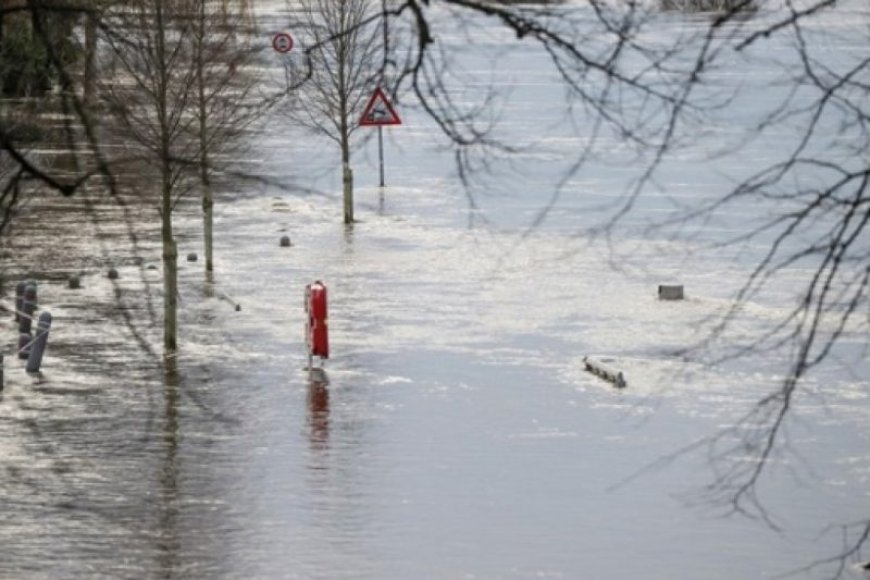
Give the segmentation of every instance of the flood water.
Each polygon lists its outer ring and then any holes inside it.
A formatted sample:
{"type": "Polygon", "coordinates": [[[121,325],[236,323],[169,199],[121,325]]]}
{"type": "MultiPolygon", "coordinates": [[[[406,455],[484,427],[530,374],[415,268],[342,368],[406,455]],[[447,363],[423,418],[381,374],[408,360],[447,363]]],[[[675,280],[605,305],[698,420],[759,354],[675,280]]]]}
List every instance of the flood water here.
{"type": "MultiPolygon", "coordinates": [[[[188,200],[178,209],[181,303],[180,355],[165,365],[160,356],[161,273],[157,213],[139,198],[127,199],[133,215],[151,216],[133,247],[116,201],[96,193],[65,200],[47,195],[29,201],[3,245],[6,283],[31,276],[39,280],[40,310],[52,311],[54,322],[41,377],[29,377],[13,353],[16,328],[9,317],[2,322],[6,386],[0,398],[0,578],[55,578],[773,578],[838,554],[846,544],[839,525],[866,519],[870,508],[870,391],[866,327],[849,331],[832,358],[809,379],[791,414],[785,438],[757,490],[777,529],[692,499],[717,477],[705,449],[648,467],[735,422],[780,383],[787,368],[786,354],[758,354],[713,365],[717,352],[674,353],[707,337],[715,316],[724,312],[764,245],[710,250],[764,208],[743,206],[685,240],[650,228],[680,200],[715,195],[730,184],[724,173],[772,158],[770,142],[755,143],[731,158],[703,161],[753,118],[753,98],[748,97],[694,150],[663,166],[668,192],[644,199],[609,243],[589,244],[578,233],[606,218],[596,207],[623,194],[632,175],[629,154],[616,148],[572,178],[546,220],[531,236],[521,236],[545,204],[583,141],[562,122],[563,95],[543,55],[505,48],[506,39],[483,20],[476,45],[459,60],[470,78],[491,78],[496,88],[510,88],[498,134],[525,148],[466,190],[430,119],[411,105],[399,108],[404,125],[386,130],[387,189],[378,189],[376,144],[370,140],[355,153],[357,225],[342,226],[337,153],[277,113],[247,152],[259,171],[321,193],[245,184],[220,192],[216,209],[216,273],[206,283],[202,262],[183,261],[188,252],[202,252],[196,199],[188,200]],[[331,357],[324,378],[305,373],[303,288],[318,278],[328,286],[331,357]],[[620,390],[583,370],[585,355],[609,356],[626,373],[628,388],[620,390]],[[655,288],[664,282],[685,285],[687,301],[659,302],[655,288]],[[83,271],[82,290],[67,289],[66,274],[83,271]],[[120,270],[117,282],[104,276],[110,264],[120,270]],[[291,236],[292,248],[278,247],[281,235],[291,236]]],[[[736,341],[766,330],[785,313],[806,270],[794,267],[746,305],[727,338],[736,341]]],[[[866,47],[866,26],[846,26],[865,10],[855,1],[824,24],[843,33],[825,47],[838,57],[866,47]]],[[[741,71],[735,83],[762,82],[777,69],[741,71]]],[[[798,571],[797,578],[830,578],[837,564],[798,571]]],[[[458,29],[440,40],[459,53],[469,38],[458,29]]],[[[704,21],[675,17],[675,30],[701,26],[704,21]]],[[[461,95],[471,100],[487,87],[471,85],[461,95]]],[[[850,559],[845,577],[861,577],[850,559]]]]}

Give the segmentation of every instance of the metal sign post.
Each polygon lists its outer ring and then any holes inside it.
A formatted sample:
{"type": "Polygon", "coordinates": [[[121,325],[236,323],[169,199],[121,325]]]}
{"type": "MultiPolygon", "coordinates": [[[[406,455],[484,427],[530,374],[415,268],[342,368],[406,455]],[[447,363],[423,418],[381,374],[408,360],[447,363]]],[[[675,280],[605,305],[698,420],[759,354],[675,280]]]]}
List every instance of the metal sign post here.
{"type": "Polygon", "coordinates": [[[380,187],[385,187],[384,166],[383,136],[383,126],[378,126],[378,136],[379,158],[379,165],[380,187]]]}
{"type": "Polygon", "coordinates": [[[385,187],[383,141],[383,126],[388,125],[399,125],[403,123],[383,91],[379,88],[376,88],[369,101],[363,113],[359,122],[360,126],[376,126],[378,130],[379,167],[380,187],[385,187]]]}

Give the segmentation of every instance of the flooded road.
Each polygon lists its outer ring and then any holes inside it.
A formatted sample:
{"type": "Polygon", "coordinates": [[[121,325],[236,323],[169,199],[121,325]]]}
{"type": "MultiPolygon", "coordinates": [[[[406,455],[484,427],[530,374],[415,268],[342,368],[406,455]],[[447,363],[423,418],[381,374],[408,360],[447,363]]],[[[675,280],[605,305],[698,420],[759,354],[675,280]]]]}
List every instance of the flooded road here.
{"type": "MultiPolygon", "coordinates": [[[[372,142],[356,154],[357,219],[353,228],[343,227],[334,153],[276,117],[251,154],[270,175],[290,176],[324,195],[302,195],[277,188],[246,186],[220,194],[216,207],[214,280],[207,283],[201,262],[181,262],[180,355],[165,366],[160,357],[161,278],[156,209],[131,197],[134,212],[153,217],[134,250],[112,198],[34,198],[3,245],[6,280],[38,278],[41,310],[51,310],[55,320],[41,378],[29,377],[11,353],[16,333],[10,316],[0,322],[6,359],[6,387],[0,400],[0,578],[706,578],[770,578],[839,553],[845,546],[837,525],[867,518],[870,450],[867,334],[858,329],[810,381],[789,425],[786,452],[777,454],[759,491],[780,532],[748,518],[727,518],[695,495],[716,478],[704,450],[666,460],[684,447],[733,423],[782,380],[786,359],[765,353],[708,366],[703,356],[676,357],[673,352],[704,339],[749,270],[745,256],[705,252],[706,244],[641,235],[641,226],[660,214],[659,199],[641,207],[627,234],[606,246],[579,242],[575,230],[598,218],[583,207],[623,192],[618,170],[601,167],[576,179],[576,196],[561,199],[547,224],[525,240],[520,237],[565,161],[557,152],[566,144],[553,119],[541,125],[540,106],[505,130],[522,136],[546,126],[540,162],[519,181],[501,175],[476,192],[483,210],[470,209],[449,156],[428,140],[433,125],[418,111],[402,109],[404,125],[387,134],[387,190],[376,189],[377,162],[372,142]],[[321,379],[305,373],[303,287],[317,278],[329,286],[331,358],[321,379]],[[620,391],[584,370],[582,358],[592,353],[613,358],[626,374],[629,387],[620,391]],[[657,284],[684,283],[687,301],[659,302],[657,284]],[[83,290],[68,290],[65,276],[82,270],[83,290]],[[119,280],[105,278],[108,266],[119,268],[119,280]],[[280,236],[290,235],[293,247],[279,247],[280,236]]],[[[806,272],[795,270],[772,282],[771,293],[747,304],[732,338],[761,332],[783,316],[793,284],[806,272]]],[[[540,67],[534,58],[510,61],[519,110],[548,92],[552,77],[521,83],[540,67]]],[[[178,209],[179,256],[201,251],[196,199],[178,209]]],[[[684,162],[679,192],[704,189],[714,178],[684,162]]],[[[798,578],[827,578],[830,566],[797,573],[798,578]]]]}

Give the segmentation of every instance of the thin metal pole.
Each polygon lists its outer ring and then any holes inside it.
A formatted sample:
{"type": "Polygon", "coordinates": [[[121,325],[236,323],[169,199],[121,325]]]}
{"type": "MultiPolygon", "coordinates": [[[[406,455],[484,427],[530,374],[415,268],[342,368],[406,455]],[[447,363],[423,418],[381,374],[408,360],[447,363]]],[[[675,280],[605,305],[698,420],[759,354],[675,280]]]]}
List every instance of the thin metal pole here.
{"type": "Polygon", "coordinates": [[[383,128],[379,124],[378,129],[379,160],[380,178],[380,187],[385,187],[384,168],[383,136],[383,128]]]}

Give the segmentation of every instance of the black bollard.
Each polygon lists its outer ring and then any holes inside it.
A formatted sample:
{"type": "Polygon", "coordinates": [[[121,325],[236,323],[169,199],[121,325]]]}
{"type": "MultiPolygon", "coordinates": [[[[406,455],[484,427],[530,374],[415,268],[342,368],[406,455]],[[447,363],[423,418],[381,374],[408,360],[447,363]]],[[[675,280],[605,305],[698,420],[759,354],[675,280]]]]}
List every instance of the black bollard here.
{"type": "Polygon", "coordinates": [[[68,279],[68,289],[81,289],[81,281],[79,275],[71,275],[68,279]]]}
{"type": "Polygon", "coordinates": [[[291,246],[291,242],[290,237],[285,235],[280,238],[280,247],[289,247],[291,246]]]}
{"type": "Polygon", "coordinates": [[[18,351],[18,355],[19,359],[28,359],[32,345],[31,343],[32,337],[30,333],[19,333],[18,351]]]}
{"type": "Polygon", "coordinates": [[[114,280],[119,278],[119,274],[118,270],[113,267],[110,267],[107,272],[107,276],[110,280],[114,280]]]}
{"type": "Polygon", "coordinates": [[[188,253],[187,257],[187,261],[190,262],[195,262],[199,259],[196,253],[190,252],[192,253],[188,253]]]}
{"type": "Polygon", "coordinates": [[[19,333],[31,334],[32,322],[32,318],[37,306],[37,291],[35,283],[28,283],[25,288],[22,301],[21,315],[19,318],[19,333]]]}
{"type": "Polygon", "coordinates": [[[22,309],[23,296],[27,283],[22,281],[17,283],[16,287],[15,306],[15,321],[18,322],[20,321],[20,313],[22,309]]]}
{"type": "Polygon", "coordinates": [[[47,346],[48,335],[52,320],[52,315],[48,312],[43,312],[39,318],[37,326],[37,335],[29,354],[26,367],[26,372],[31,373],[37,373],[39,371],[44,353],[47,346]]]}

